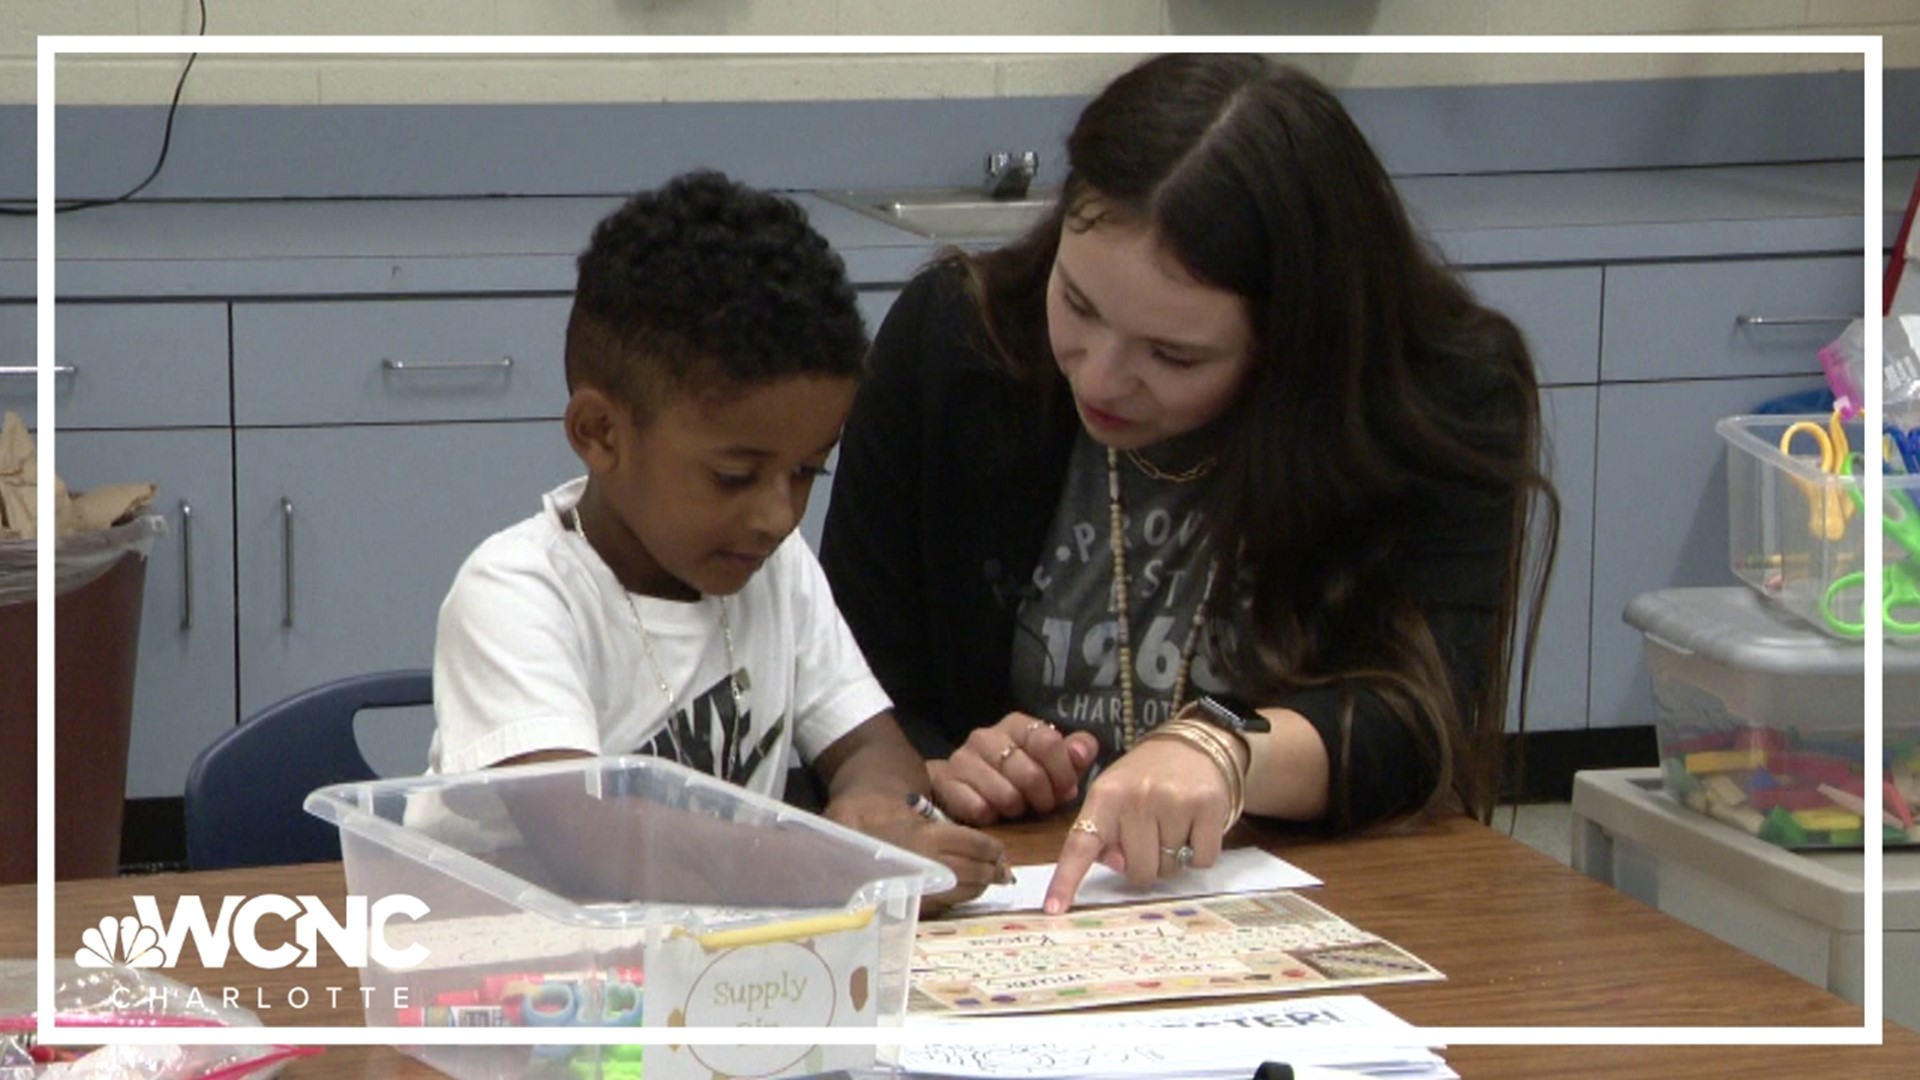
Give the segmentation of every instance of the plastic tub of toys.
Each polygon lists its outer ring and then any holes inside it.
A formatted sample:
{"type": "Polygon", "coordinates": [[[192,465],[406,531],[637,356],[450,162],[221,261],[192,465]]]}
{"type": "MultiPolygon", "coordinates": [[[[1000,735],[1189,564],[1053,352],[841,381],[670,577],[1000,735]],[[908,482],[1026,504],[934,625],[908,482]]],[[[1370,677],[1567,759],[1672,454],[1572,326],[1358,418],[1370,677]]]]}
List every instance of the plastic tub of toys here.
{"type": "Polygon", "coordinates": [[[952,888],[954,877],[944,866],[660,758],[619,757],[337,785],[310,794],[307,810],[340,826],[349,905],[364,897],[373,931],[360,975],[369,1026],[523,1026],[544,1046],[417,1046],[406,1052],[459,1078],[639,1076],[661,1078],[786,1077],[871,1063],[873,1048],[838,1046],[573,1045],[554,1029],[573,1027],[897,1026],[905,1012],[912,942],[922,893],[952,888]]]}
{"type": "Polygon", "coordinates": [[[1803,849],[1862,846],[1870,822],[1890,845],[1920,843],[1915,817],[1920,791],[1920,651],[1886,649],[1882,759],[1869,770],[1864,763],[1865,701],[1864,650],[1815,632],[1740,586],[1664,590],[1639,596],[1626,608],[1625,620],[1643,632],[1657,714],[1656,727],[1666,792],[1686,805],[1784,847],[1803,849]],[[1885,816],[1867,797],[1887,802],[1885,816]]]}

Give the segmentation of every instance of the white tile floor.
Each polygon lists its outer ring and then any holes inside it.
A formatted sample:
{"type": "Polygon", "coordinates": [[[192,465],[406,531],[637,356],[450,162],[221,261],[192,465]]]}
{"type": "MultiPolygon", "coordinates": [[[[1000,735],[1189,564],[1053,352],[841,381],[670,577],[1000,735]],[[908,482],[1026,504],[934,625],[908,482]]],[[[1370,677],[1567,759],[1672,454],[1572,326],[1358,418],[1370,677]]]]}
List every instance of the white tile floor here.
{"type": "Polygon", "coordinates": [[[1494,813],[1492,825],[1495,829],[1570,865],[1570,804],[1563,802],[1502,805],[1494,813]]]}

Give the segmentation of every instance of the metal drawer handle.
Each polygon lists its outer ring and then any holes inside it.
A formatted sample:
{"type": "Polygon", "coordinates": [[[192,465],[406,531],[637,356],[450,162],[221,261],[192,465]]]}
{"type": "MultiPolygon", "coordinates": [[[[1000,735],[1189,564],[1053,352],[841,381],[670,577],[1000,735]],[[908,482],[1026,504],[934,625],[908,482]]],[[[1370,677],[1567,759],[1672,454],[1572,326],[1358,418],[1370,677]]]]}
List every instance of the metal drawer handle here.
{"type": "Polygon", "coordinates": [[[180,629],[184,631],[193,628],[192,578],[192,529],[193,513],[190,505],[184,498],[180,503],[183,592],[182,611],[180,629]]]}
{"type": "Polygon", "coordinates": [[[283,595],[284,599],[283,628],[291,628],[294,624],[294,537],[293,532],[295,508],[290,499],[282,496],[281,503],[283,518],[283,595]]]}
{"type": "Polygon", "coordinates": [[[512,356],[504,356],[498,359],[483,360],[423,361],[414,361],[385,358],[381,360],[382,369],[393,372],[435,372],[473,370],[492,370],[503,371],[510,370],[513,365],[512,356]]]}
{"type": "MultiPolygon", "coordinates": [[[[0,367],[0,376],[31,376],[37,373],[37,368],[32,365],[9,365],[0,367]]],[[[55,376],[71,376],[77,374],[77,366],[69,364],[55,364],[52,369],[55,376]]]]}
{"type": "Polygon", "coordinates": [[[1735,325],[1740,327],[1755,326],[1844,325],[1861,318],[1857,315],[1816,314],[1796,315],[1781,315],[1777,316],[1740,314],[1735,317],[1735,325]]]}

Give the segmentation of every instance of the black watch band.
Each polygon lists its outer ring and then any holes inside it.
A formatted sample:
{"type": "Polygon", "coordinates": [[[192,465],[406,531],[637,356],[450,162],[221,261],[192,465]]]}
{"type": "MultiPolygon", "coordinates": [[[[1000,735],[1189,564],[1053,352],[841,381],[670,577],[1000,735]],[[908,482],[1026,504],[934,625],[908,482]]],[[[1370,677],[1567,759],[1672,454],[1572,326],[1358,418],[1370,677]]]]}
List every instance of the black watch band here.
{"type": "Polygon", "coordinates": [[[1263,733],[1271,730],[1271,723],[1250,704],[1240,699],[1225,695],[1203,694],[1194,701],[1190,711],[1182,710],[1190,716],[1244,738],[1248,733],[1263,733]]]}

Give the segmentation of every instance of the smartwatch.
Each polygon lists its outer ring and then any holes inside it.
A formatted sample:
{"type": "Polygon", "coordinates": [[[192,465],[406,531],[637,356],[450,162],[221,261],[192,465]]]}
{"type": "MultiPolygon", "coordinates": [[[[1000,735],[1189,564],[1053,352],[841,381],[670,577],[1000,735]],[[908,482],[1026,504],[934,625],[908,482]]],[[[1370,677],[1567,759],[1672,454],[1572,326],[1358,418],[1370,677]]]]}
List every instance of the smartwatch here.
{"type": "Polygon", "coordinates": [[[1244,742],[1248,733],[1263,733],[1271,730],[1271,724],[1253,705],[1239,698],[1222,694],[1203,694],[1194,701],[1190,710],[1183,710],[1184,714],[1234,734],[1244,742]]]}

